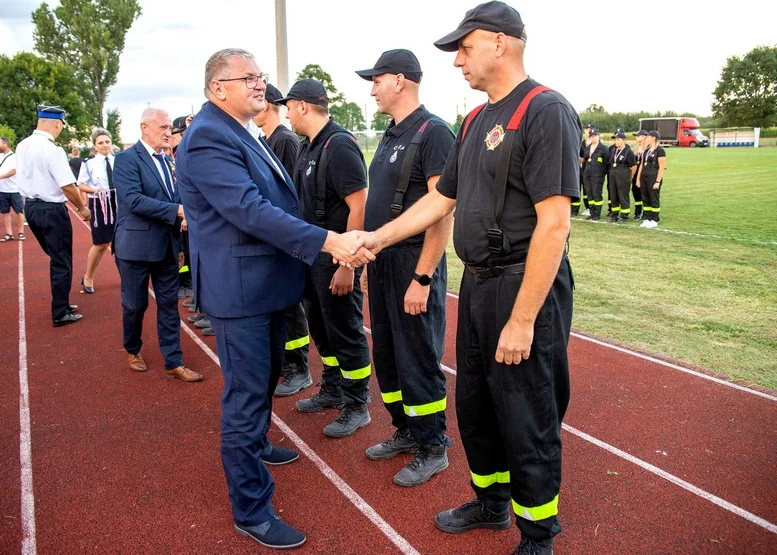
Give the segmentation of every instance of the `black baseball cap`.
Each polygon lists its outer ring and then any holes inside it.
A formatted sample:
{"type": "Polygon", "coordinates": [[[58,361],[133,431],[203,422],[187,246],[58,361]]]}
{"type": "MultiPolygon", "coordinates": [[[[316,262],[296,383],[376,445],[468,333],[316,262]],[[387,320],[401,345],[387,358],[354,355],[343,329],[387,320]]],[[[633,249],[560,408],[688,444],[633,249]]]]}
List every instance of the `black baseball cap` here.
{"type": "Polygon", "coordinates": [[[458,42],[467,35],[478,29],[499,33],[502,32],[506,35],[516,37],[526,42],[525,27],[520,15],[515,9],[500,1],[491,1],[479,5],[468,11],[456,30],[438,40],[434,44],[438,49],[449,52],[455,52],[458,48],[458,42]]]}
{"type": "Polygon", "coordinates": [[[265,100],[271,104],[278,105],[283,96],[281,92],[273,85],[268,83],[266,86],[265,95],[265,100]]]}
{"type": "Polygon", "coordinates": [[[636,134],[637,137],[642,136],[647,136],[648,134],[649,133],[645,130],[639,130],[636,134]]]}
{"type": "Polygon", "coordinates": [[[293,85],[286,96],[277,100],[276,104],[285,105],[290,100],[297,100],[325,107],[328,107],[329,101],[325,88],[320,82],[314,79],[302,79],[293,85]]]}
{"type": "Polygon", "coordinates": [[[172,125],[172,129],[171,134],[177,134],[185,131],[187,127],[186,122],[186,116],[182,116],[174,119],[172,125]]]}
{"type": "Polygon", "coordinates": [[[625,133],[623,130],[619,129],[618,129],[612,137],[613,139],[618,138],[625,139],[627,138],[625,133]]]}
{"type": "Polygon", "coordinates": [[[591,129],[589,132],[589,136],[594,135],[599,135],[599,131],[595,128],[591,128],[591,129]]]}
{"type": "Polygon", "coordinates": [[[584,129],[590,129],[594,127],[595,126],[591,123],[588,123],[585,127],[584,129]]]}
{"type": "Polygon", "coordinates": [[[356,71],[357,75],[370,82],[374,76],[389,74],[395,75],[402,74],[408,79],[420,84],[423,73],[419,62],[417,58],[410,50],[404,49],[393,49],[385,52],[381,55],[373,68],[356,71]]]}
{"type": "Polygon", "coordinates": [[[660,134],[659,132],[655,130],[652,130],[647,133],[648,136],[651,136],[659,140],[660,140],[660,134]]]}

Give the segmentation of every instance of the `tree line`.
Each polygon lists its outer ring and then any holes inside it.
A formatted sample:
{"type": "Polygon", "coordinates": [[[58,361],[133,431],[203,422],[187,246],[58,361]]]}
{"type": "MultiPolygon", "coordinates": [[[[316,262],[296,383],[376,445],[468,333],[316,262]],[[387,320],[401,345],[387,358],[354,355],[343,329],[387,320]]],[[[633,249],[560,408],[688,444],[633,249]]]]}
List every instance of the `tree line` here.
{"type": "MultiPolygon", "coordinates": [[[[117,109],[106,109],[109,90],[116,82],[127,33],[142,12],[138,0],[60,0],[60,5],[52,10],[45,1],[33,12],[35,53],[21,52],[12,57],[0,55],[0,133],[13,141],[29,136],[36,126],[35,108],[39,104],[61,105],[68,113],[68,125],[59,138],[63,144],[86,139],[95,126],[106,127],[120,145],[121,117],[117,109]]],[[[703,128],[737,126],[769,128],[777,125],[777,46],[758,46],[742,57],[735,56],[728,59],[713,94],[712,118],[672,112],[652,113],[646,112],[608,113],[602,106],[592,105],[580,114],[581,120],[607,133],[619,128],[629,131],[638,129],[640,118],[686,115],[697,118],[703,128]]],[[[330,111],[335,121],[352,131],[367,130],[365,115],[357,104],[349,101],[337,90],[330,75],[318,65],[310,64],[297,74],[297,79],[313,78],[322,82],[330,98],[330,111]]],[[[370,121],[370,129],[384,131],[392,118],[376,111],[370,121]]],[[[457,132],[464,117],[460,114],[451,125],[457,132]]]]}

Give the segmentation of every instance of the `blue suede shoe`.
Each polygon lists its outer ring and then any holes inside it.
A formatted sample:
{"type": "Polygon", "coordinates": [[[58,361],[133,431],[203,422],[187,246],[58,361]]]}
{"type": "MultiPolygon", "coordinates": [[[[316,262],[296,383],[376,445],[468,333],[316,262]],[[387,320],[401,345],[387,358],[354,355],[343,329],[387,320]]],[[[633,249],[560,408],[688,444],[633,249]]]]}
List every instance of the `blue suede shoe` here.
{"type": "Polygon", "coordinates": [[[292,450],[270,444],[261,454],[261,459],[265,464],[274,466],[287,464],[295,461],[299,458],[299,454],[292,450]]]}
{"type": "Polygon", "coordinates": [[[277,515],[271,519],[259,525],[253,526],[246,526],[235,523],[234,526],[238,534],[249,537],[265,547],[276,549],[288,549],[300,546],[305,543],[306,539],[304,534],[282,521],[277,515]]]}

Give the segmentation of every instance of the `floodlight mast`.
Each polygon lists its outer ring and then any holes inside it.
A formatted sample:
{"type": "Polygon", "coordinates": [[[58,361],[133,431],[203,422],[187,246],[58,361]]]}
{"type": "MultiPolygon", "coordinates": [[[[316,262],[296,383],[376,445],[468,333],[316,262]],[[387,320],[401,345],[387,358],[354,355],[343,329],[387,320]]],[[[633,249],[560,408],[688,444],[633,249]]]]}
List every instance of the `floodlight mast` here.
{"type": "Polygon", "coordinates": [[[286,0],[275,0],[276,43],[277,72],[278,72],[276,85],[283,94],[288,93],[289,85],[288,52],[287,45],[286,0]]]}

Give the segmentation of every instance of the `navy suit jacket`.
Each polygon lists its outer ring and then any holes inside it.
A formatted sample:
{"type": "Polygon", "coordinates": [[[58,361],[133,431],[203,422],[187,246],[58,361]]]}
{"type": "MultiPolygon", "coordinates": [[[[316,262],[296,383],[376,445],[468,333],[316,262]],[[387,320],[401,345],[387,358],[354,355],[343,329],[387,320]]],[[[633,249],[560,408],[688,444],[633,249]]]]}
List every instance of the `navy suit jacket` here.
{"type": "Polygon", "coordinates": [[[113,245],[113,253],[120,259],[134,261],[158,262],[164,258],[171,243],[173,254],[177,257],[180,247],[180,228],[181,220],[177,215],[180,199],[176,187],[171,199],[165,191],[161,176],[154,161],[140,141],[132,147],[116,155],[112,175],[117,197],[117,217],[113,245]]]}
{"type": "Polygon", "coordinates": [[[296,190],[289,176],[266,142],[256,139],[230,115],[208,101],[193,120],[176,152],[176,173],[188,225],[191,266],[195,296],[202,310],[216,317],[227,318],[249,317],[279,311],[300,302],[303,294],[305,264],[313,264],[328,234],[324,229],[308,224],[299,219],[300,209],[296,190]]]}

